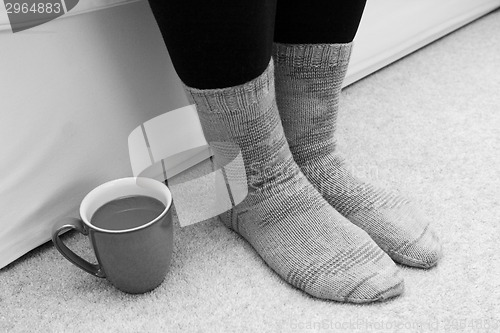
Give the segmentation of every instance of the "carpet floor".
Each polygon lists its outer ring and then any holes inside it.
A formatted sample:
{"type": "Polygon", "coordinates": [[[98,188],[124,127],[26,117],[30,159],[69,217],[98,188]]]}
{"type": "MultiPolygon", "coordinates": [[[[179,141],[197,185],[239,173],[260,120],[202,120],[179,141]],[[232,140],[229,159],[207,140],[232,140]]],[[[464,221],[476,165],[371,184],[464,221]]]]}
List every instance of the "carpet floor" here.
{"type": "MultiPolygon", "coordinates": [[[[266,332],[500,332],[499,190],[500,186],[500,11],[497,10],[343,90],[338,135],[340,148],[357,175],[388,188],[397,188],[421,204],[442,239],[445,255],[437,267],[428,271],[401,267],[406,283],[405,294],[388,302],[366,305],[349,305],[312,298],[286,284],[268,268],[247,243],[215,219],[182,228],[176,225],[174,254],[170,272],[162,285],[152,292],[142,295],[130,295],[119,292],[105,280],[95,278],[71,265],[48,243],[32,251],[0,271],[0,332],[217,332],[221,331],[266,332]]],[[[89,259],[92,255],[87,238],[71,232],[63,237],[69,246],[89,259]]],[[[188,171],[193,176],[206,166],[205,162],[188,171]]]]}

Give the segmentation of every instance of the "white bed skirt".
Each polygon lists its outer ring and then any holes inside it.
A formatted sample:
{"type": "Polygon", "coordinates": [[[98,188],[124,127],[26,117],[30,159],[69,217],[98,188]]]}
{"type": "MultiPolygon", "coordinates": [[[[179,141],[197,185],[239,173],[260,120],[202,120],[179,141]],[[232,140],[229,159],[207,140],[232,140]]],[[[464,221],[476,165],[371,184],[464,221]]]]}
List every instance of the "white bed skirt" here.
{"type": "Polygon", "coordinates": [[[111,179],[132,175],[127,146],[129,132],[148,119],[188,104],[172,65],[147,1],[131,2],[124,5],[80,15],[65,16],[37,27],[17,33],[6,30],[0,31],[0,151],[0,269],[32,249],[50,240],[52,226],[57,220],[70,216],[77,216],[78,204],[88,191],[99,184],[111,179]]]}

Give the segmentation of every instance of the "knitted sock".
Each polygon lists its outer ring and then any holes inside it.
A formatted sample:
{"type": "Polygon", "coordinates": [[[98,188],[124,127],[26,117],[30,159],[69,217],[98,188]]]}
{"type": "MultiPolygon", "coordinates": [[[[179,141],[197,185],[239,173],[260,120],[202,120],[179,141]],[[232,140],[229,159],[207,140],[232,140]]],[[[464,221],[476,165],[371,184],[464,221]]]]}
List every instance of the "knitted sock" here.
{"type": "Polygon", "coordinates": [[[385,299],[400,294],[403,290],[403,282],[394,263],[373,241],[366,233],[345,219],[326,202],[300,171],[293,159],[284,135],[275,101],[274,70],[272,60],[267,69],[258,77],[242,85],[227,88],[201,90],[184,86],[190,101],[196,104],[205,137],[214,149],[215,157],[228,161],[232,152],[225,143],[233,143],[241,149],[249,188],[249,195],[231,211],[220,217],[224,224],[248,241],[268,265],[282,278],[292,285],[316,297],[338,301],[359,303],[385,299]]]}
{"type": "Polygon", "coordinates": [[[331,205],[344,216],[368,233],[382,249],[396,261],[405,265],[427,268],[435,265],[441,253],[440,244],[435,234],[413,205],[406,199],[394,193],[380,189],[359,180],[351,174],[342,158],[336,152],[336,142],[334,136],[340,91],[350,56],[351,44],[274,44],[274,58],[276,69],[276,98],[286,137],[295,160],[308,179],[331,205]]]}

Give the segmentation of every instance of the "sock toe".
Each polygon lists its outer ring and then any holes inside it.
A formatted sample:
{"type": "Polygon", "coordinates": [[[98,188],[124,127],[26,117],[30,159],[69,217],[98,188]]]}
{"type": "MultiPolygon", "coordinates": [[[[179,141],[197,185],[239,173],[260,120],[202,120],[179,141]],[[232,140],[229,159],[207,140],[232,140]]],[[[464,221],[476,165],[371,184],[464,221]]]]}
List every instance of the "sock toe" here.
{"type": "Polygon", "coordinates": [[[322,270],[322,274],[314,274],[315,278],[311,281],[310,277],[311,269],[304,270],[300,272],[301,277],[303,282],[309,280],[309,283],[303,285],[309,294],[313,295],[319,298],[351,303],[368,303],[386,300],[397,296],[403,293],[404,289],[404,282],[399,269],[389,256],[385,253],[374,243],[368,241],[365,245],[359,248],[355,249],[356,255],[355,259],[357,265],[350,264],[346,266],[345,264],[338,265],[339,258],[333,257],[325,262],[336,262],[336,268],[331,270],[334,266],[326,264],[321,265],[323,269],[313,269],[316,273],[322,270]],[[332,268],[325,270],[324,268],[329,266],[332,268]]]}
{"type": "Polygon", "coordinates": [[[424,229],[421,236],[411,243],[403,245],[400,249],[390,251],[389,255],[398,262],[410,266],[422,268],[430,268],[436,265],[442,255],[442,247],[440,241],[434,232],[428,224],[424,229]]]}
{"type": "Polygon", "coordinates": [[[386,265],[386,269],[381,270],[366,277],[350,288],[348,292],[344,297],[344,302],[361,303],[365,303],[383,301],[401,295],[404,291],[404,281],[399,270],[391,260],[391,264],[386,265]]]}
{"type": "Polygon", "coordinates": [[[360,211],[349,215],[348,219],[365,230],[375,241],[380,247],[390,255],[392,259],[399,263],[409,266],[421,268],[430,268],[436,265],[439,259],[442,255],[442,248],[439,240],[429,223],[425,221],[420,212],[412,204],[406,204],[398,207],[386,208],[382,208],[360,211]]]}

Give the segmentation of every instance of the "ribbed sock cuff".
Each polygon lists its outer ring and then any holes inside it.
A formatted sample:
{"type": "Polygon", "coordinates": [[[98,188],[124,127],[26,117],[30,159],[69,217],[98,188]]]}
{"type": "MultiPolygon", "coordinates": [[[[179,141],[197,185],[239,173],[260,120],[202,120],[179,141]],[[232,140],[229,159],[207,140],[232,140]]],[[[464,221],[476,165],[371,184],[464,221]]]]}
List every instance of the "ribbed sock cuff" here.
{"type": "Polygon", "coordinates": [[[275,65],[284,65],[294,67],[330,67],[346,65],[348,64],[350,58],[352,46],[352,42],[348,43],[338,44],[291,44],[273,43],[273,54],[275,65]]]}
{"type": "Polygon", "coordinates": [[[267,67],[261,75],[250,81],[240,85],[226,88],[208,89],[200,89],[189,87],[183,84],[185,90],[188,96],[190,103],[196,103],[199,112],[210,113],[238,113],[242,110],[247,110],[254,105],[259,105],[267,98],[271,92],[274,93],[274,66],[272,58],[267,67]]]}

